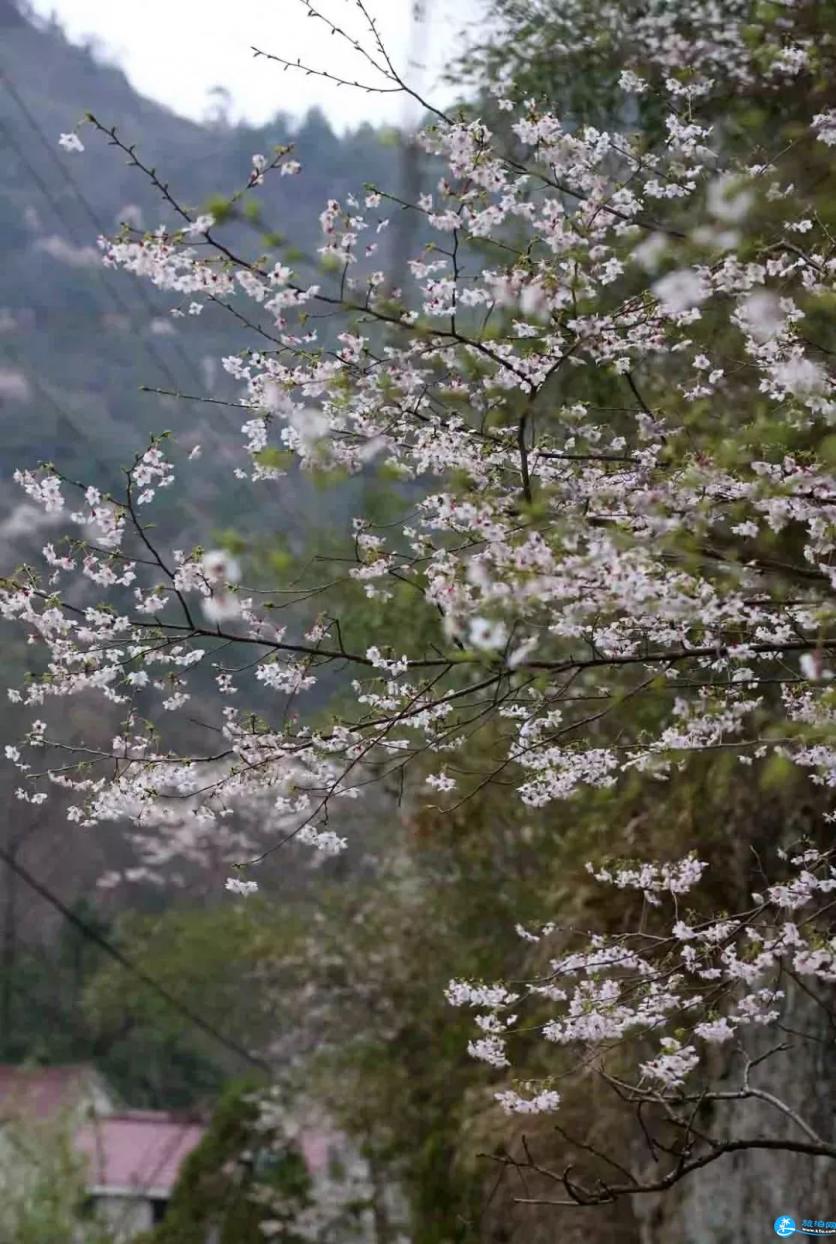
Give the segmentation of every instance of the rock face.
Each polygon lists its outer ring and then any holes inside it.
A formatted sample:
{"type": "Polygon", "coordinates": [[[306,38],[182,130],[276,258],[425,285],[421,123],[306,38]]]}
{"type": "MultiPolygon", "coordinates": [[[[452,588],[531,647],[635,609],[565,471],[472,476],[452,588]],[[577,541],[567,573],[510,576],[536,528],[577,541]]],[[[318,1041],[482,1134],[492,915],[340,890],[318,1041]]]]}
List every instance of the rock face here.
{"type": "MultiPolygon", "coordinates": [[[[772,1224],[779,1215],[790,1215],[800,1227],[802,1219],[836,1219],[836,1160],[780,1151],[748,1150],[734,1153],[689,1176],[662,1197],[634,1198],[640,1244],[657,1244],[663,1240],[676,1240],[678,1244],[760,1244],[772,1236],[772,1224]]],[[[836,1145],[836,1118],[833,1105],[836,1093],[836,1032],[832,1015],[792,985],[787,990],[784,1025],[813,1039],[803,1040],[791,1032],[763,1034],[759,1054],[777,1046],[782,1036],[791,1049],[773,1054],[751,1072],[751,1085],[788,1104],[824,1141],[836,1145]]],[[[783,1138],[803,1141],[809,1139],[798,1125],[767,1102],[752,1099],[718,1104],[710,1124],[713,1135],[783,1138]]],[[[740,1084],[740,1057],[726,1057],[723,1087],[732,1090],[740,1084]]]]}
{"type": "MultiPolygon", "coordinates": [[[[836,1220],[836,1160],[779,1150],[751,1149],[728,1154],[683,1179],[663,1194],[645,1194],[594,1208],[567,1208],[562,1185],[529,1171],[519,1177],[510,1169],[495,1187],[489,1184],[490,1200],[481,1221],[480,1244],[664,1244],[760,1244],[776,1238],[772,1225],[779,1216],[790,1216],[799,1227],[804,1219],[836,1220]]],[[[822,1140],[836,1146],[836,1017],[832,1014],[833,992],[819,988],[817,1002],[790,981],[784,985],[783,1031],[776,1027],[747,1034],[747,1052],[752,1062],[767,1054],[749,1073],[749,1086],[785,1104],[822,1140]]],[[[791,1118],[769,1102],[753,1098],[716,1103],[696,1124],[717,1140],[750,1137],[806,1142],[811,1137],[791,1118]]],[[[625,1120],[609,1098],[596,1099],[591,1087],[586,1132],[576,1119],[568,1129],[614,1154],[627,1153],[636,1144],[629,1167],[650,1181],[671,1169],[666,1158],[656,1167],[647,1160],[647,1147],[627,1139],[628,1127],[618,1139],[625,1120]]],[[[583,1157],[531,1121],[526,1130],[540,1165],[559,1172],[583,1157]]],[[[719,1091],[735,1092],[741,1085],[743,1062],[740,1052],[726,1046],[716,1048],[710,1078],[719,1091]]],[[[517,1137],[507,1145],[509,1152],[520,1153],[517,1137]]]]}

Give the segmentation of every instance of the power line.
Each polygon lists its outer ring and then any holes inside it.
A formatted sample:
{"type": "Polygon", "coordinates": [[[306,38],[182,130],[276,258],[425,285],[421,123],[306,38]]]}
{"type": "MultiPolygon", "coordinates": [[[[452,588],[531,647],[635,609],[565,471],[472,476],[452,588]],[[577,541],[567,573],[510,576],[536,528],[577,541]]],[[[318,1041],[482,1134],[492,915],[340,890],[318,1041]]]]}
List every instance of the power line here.
{"type": "MultiPolygon", "coordinates": [[[[141,1173],[144,1179],[133,1188],[133,1196],[148,1197],[157,1186],[155,1182],[169,1160],[176,1153],[185,1137],[187,1130],[205,1121],[195,1113],[183,1112],[181,1119],[173,1119],[170,1112],[159,1112],[167,1114],[176,1129],[172,1137],[145,1156],[150,1158],[154,1165],[143,1165],[141,1173]]],[[[97,1161],[101,1159],[101,1125],[114,1115],[94,1113],[88,1122],[94,1137],[97,1161]]],[[[62,1023],[68,1024],[77,1034],[80,1030],[72,1012],[47,1003],[46,1010],[62,1023]]],[[[14,983],[13,988],[41,1010],[46,1008],[42,998],[37,998],[23,986],[14,983]]],[[[132,1209],[130,1198],[126,1202],[123,1212],[117,1218],[117,1232],[124,1227],[132,1209]]],[[[40,1160],[37,1151],[26,1151],[25,1156],[39,1164],[40,1160]]],[[[98,1055],[99,1059],[120,1037],[115,1035],[98,1055]]],[[[124,1111],[117,1102],[116,1116],[124,1116],[124,1111]]],[[[8,1121],[0,1118],[0,1124],[8,1121]]]]}
{"type": "MultiPolygon", "coordinates": [[[[21,372],[36,392],[72,430],[78,438],[80,444],[89,443],[86,433],[76,417],[58,402],[50,391],[29,368],[25,360],[6,342],[2,342],[2,352],[21,372]]],[[[106,477],[110,469],[100,456],[91,450],[85,460],[93,465],[102,473],[102,478],[106,477]]]]}
{"type": "Polygon", "coordinates": [[[0,859],[32,889],[54,908],[77,930],[164,1001],[190,1023],[245,1061],[262,1071],[270,1072],[271,1068],[267,1062],[221,1032],[211,1023],[168,990],[128,957],[105,936],[64,904],[51,890],[35,877],[8,852],[0,847],[0,859]]]}
{"type": "MultiPolygon", "coordinates": [[[[25,169],[31,180],[35,184],[49,204],[59,222],[78,246],[82,244],[75,229],[66,218],[62,208],[52,191],[28,158],[7,125],[0,118],[0,132],[25,169]]],[[[132,309],[117,290],[109,284],[98,266],[92,270],[101,287],[109,294],[120,311],[128,316],[132,316],[132,309]]],[[[147,343],[143,343],[148,349],[149,355],[169,377],[173,376],[165,362],[147,347],[147,343]]]]}
{"type": "Polygon", "coordinates": [[[95,210],[86,198],[69,171],[54,150],[42,128],[6,72],[0,67],[0,80],[17,106],[36,133],[51,160],[57,167],[63,178],[67,182],[82,205],[88,217],[98,233],[106,233],[107,231],[95,210]]]}
{"type": "MultiPolygon", "coordinates": [[[[66,218],[62,208],[52,191],[28,158],[7,125],[0,118],[0,134],[22,164],[31,180],[37,187],[52,209],[59,222],[78,246],[82,244],[76,231],[66,218]]],[[[130,318],[134,315],[132,309],[123,297],[106,279],[99,267],[95,266],[92,271],[101,288],[110,296],[119,311],[130,318]]],[[[170,381],[177,387],[175,378],[165,359],[150,347],[148,342],[143,340],[142,345],[149,357],[170,381]]]]}
{"type": "MultiPolygon", "coordinates": [[[[80,244],[76,231],[65,217],[61,206],[8,127],[0,117],[0,135],[21,161],[30,178],[48,202],[59,221],[76,243],[80,244]]],[[[58,401],[38,377],[35,369],[12,348],[8,342],[3,342],[3,349],[16,363],[36,391],[73,430],[82,444],[89,441],[87,433],[77,420],[58,401]]],[[[103,291],[110,295],[118,309],[129,317],[133,315],[132,309],[117,290],[107,282],[101,270],[97,267],[92,270],[103,291]]],[[[176,395],[180,387],[166,360],[153,349],[147,341],[142,341],[142,346],[151,361],[155,363],[173,386],[176,395]]],[[[152,312],[156,314],[156,309],[148,300],[144,289],[139,283],[136,288],[143,300],[152,312]]],[[[100,456],[93,454],[92,461],[101,469],[108,470],[100,456]]],[[[177,350],[180,357],[192,368],[191,363],[177,346],[177,350]]],[[[8,87],[8,79],[0,68],[0,80],[8,87]]],[[[87,204],[88,210],[94,212],[87,204]]]]}
{"type": "MultiPolygon", "coordinates": [[[[0,65],[0,82],[36,134],[41,144],[80,204],[98,234],[107,234],[108,229],[88,200],[72,175],[54,149],[42,127],[14,85],[7,72],[0,65]]],[[[0,123],[8,140],[32,179],[47,198],[64,227],[74,234],[63,213],[52,194],[6,127],[0,123]]],[[[176,390],[179,386],[166,360],[153,349],[148,342],[143,342],[143,347],[176,390]]],[[[133,288],[145,308],[151,315],[156,316],[159,312],[142,284],[138,281],[133,288]]],[[[97,274],[115,302],[124,313],[131,315],[131,308],[114,288],[102,280],[102,275],[97,269],[97,274]]],[[[193,363],[182,350],[178,343],[174,348],[180,360],[193,375],[197,376],[193,363]]]]}

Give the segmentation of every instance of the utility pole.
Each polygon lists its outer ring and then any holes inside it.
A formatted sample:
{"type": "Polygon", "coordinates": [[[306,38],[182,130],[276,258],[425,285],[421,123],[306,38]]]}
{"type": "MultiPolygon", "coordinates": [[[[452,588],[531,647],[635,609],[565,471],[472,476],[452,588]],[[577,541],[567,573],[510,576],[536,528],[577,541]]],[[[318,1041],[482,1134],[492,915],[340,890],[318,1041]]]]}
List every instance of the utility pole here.
{"type": "MultiPolygon", "coordinates": [[[[422,116],[413,116],[414,101],[410,99],[405,105],[401,119],[399,184],[398,195],[404,203],[415,204],[421,190],[421,151],[416,139],[416,126],[422,120],[422,116]]],[[[414,84],[420,95],[424,86],[433,0],[412,0],[407,63],[407,81],[414,84]]],[[[394,223],[391,267],[393,287],[403,287],[408,276],[408,260],[412,257],[420,217],[418,213],[404,207],[394,223]]]]}

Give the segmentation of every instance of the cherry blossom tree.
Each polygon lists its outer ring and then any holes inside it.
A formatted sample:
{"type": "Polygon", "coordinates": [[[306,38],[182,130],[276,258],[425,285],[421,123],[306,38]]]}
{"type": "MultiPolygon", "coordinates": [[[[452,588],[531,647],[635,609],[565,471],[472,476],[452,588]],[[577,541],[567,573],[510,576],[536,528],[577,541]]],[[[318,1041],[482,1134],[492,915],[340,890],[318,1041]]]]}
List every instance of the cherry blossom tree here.
{"type": "MultiPolygon", "coordinates": [[[[20,771],[19,799],[32,802],[63,791],[71,824],[129,823],[142,861],[157,872],[213,843],[237,869],[227,887],[243,895],[257,887],[259,862],[292,839],[329,854],[343,850],[339,807],[370,784],[429,773],[422,794],[443,810],[491,784],[510,784],[531,814],[638,777],[648,784],[676,783],[694,755],[733,754],[744,780],[775,760],[805,773],[820,815],[807,841],[777,842],[762,883],[741,911],[719,912],[700,899],[707,869],[696,844],[674,843],[668,859],[592,859],[587,867],[598,883],[644,896],[642,925],[614,934],[549,926],[519,933],[543,951],[543,973],[521,983],[452,982],[449,1000],[476,1012],[471,1052],[504,1077],[496,1099],[510,1113],[560,1112],[562,1091],[551,1076],[509,1087],[514,1050],[531,1041],[573,1052],[575,1069],[593,1066],[622,1101],[657,1120],[650,1143],[668,1163],[652,1180],[617,1163],[591,1180],[551,1171],[565,1202],[586,1206],[665,1187],[736,1148],[774,1148],[833,1159],[836,1147],[789,1104],[757,1087],[758,1055],[751,1036],[780,1026],[787,980],[831,1006],[836,971],[830,791],[835,784],[836,499],[831,430],[836,408],[828,317],[836,287],[836,245],[820,188],[832,174],[836,113],[825,97],[834,45],[809,38],[810,6],[655,2],[635,21],[630,4],[597,7],[617,31],[632,22],[608,128],[572,122],[508,79],[494,82],[495,130],[471,106],[446,112],[421,99],[429,119],[420,141],[439,178],[414,204],[379,186],[323,205],[320,275],[239,250],[210,215],[195,212],[114,128],[87,118],[160,192],[169,220],[153,232],[100,240],[104,262],[169,292],[175,316],[213,304],[251,332],[251,347],[222,361],[240,387],[241,433],[235,477],[251,486],[256,511],[280,494],[288,452],[301,469],[386,474],[421,491],[408,517],[395,527],[354,519],[352,560],[325,583],[246,582],[243,566],[221,550],[176,548],[150,520],[159,492],[204,471],[205,460],[163,436],[138,453],[121,489],[107,494],[48,465],[16,475],[30,499],[65,518],[67,534],[44,547],[44,565],[6,579],[1,608],[42,652],[42,671],[10,695],[37,716],[23,742],[6,753],[20,771]],[[810,105],[791,141],[765,132],[748,149],[717,120],[729,99],[810,105]],[[777,1135],[717,1135],[702,1128],[701,1109],[728,1097],[765,1100],[784,1129],[777,1135]],[[417,212],[425,240],[402,289],[387,280],[383,242],[394,213],[417,212]],[[82,746],[63,730],[57,703],[94,695],[121,720],[116,736],[82,746]],[[335,670],[350,678],[354,705],[318,726],[283,712],[335,670]],[[348,583],[376,604],[382,626],[359,645],[345,642],[348,619],[329,605],[348,583]],[[203,746],[184,751],[173,726],[210,677],[215,689],[203,746]],[[741,1050],[741,1083],[723,1090],[711,1082],[712,1051],[729,1044],[741,1050]],[[385,618],[395,590],[414,595],[415,631],[392,635],[385,618]],[[282,622],[283,607],[316,601],[304,630],[282,622]],[[237,829],[242,808],[259,821],[258,842],[237,829]],[[657,128],[635,121],[650,100],[657,128]],[[491,739],[474,767],[472,745],[491,739]]],[[[306,7],[366,62],[358,88],[408,92],[361,0],[365,41],[306,7]]],[[[287,147],[254,159],[239,194],[304,171],[287,147]]],[[[570,29],[586,30],[583,4],[546,5],[570,29]]],[[[545,1170],[529,1153],[505,1162],[545,1170]]]]}

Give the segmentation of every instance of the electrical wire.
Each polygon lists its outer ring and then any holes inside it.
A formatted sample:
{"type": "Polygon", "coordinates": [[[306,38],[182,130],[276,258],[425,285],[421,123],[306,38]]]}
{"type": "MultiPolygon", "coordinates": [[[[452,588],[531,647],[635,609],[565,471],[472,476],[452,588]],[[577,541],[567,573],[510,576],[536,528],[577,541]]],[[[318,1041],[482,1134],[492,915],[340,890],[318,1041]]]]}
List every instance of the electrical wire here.
{"type": "Polygon", "coordinates": [[[4,848],[0,847],[0,859],[35,892],[61,914],[65,920],[160,998],[190,1024],[250,1065],[269,1073],[271,1069],[266,1061],[248,1050],[236,1040],[225,1035],[210,1022],[178,998],[121,951],[103,934],[94,928],[64,904],[61,899],[22,865],[4,848]]]}
{"type": "MultiPolygon", "coordinates": [[[[108,229],[81,189],[69,170],[58,155],[37,119],[15,86],[7,71],[0,65],[0,80],[7,93],[36,134],[41,144],[80,204],[98,235],[107,235],[108,229]]],[[[165,359],[146,342],[142,345],[176,390],[179,386],[165,359]]],[[[51,195],[25,156],[17,147],[17,154],[41,189],[47,196],[66,228],[67,223],[51,195]]],[[[153,317],[160,313],[142,284],[138,281],[133,288],[145,308],[153,317]]],[[[181,362],[200,383],[200,379],[193,363],[178,344],[174,344],[174,348],[181,362]]],[[[131,309],[111,286],[106,286],[123,313],[131,314],[131,309]]]]}
{"type": "MultiPolygon", "coordinates": [[[[176,1153],[184,1139],[188,1129],[202,1125],[203,1120],[197,1115],[185,1116],[173,1122],[176,1129],[171,1137],[158,1147],[156,1153],[145,1154],[144,1158],[150,1158],[150,1166],[143,1161],[142,1181],[136,1184],[121,1214],[117,1216],[115,1224],[117,1237],[127,1223],[133,1208],[132,1203],[135,1199],[146,1197],[151,1200],[150,1194],[157,1186],[156,1181],[169,1160],[176,1153]]],[[[103,1148],[100,1125],[112,1116],[108,1114],[94,1114],[89,1121],[93,1131],[96,1149],[96,1160],[101,1163],[103,1148]]],[[[78,1032],[78,1026],[72,1013],[62,1008],[48,1004],[46,1009],[58,1021],[66,1023],[78,1032]]],[[[43,1000],[34,998],[30,991],[19,985],[13,985],[14,990],[43,1009],[43,1000]]],[[[37,1153],[29,1150],[24,1155],[37,1164],[39,1160],[37,1153]]],[[[114,1113],[116,1117],[124,1117],[118,1107],[114,1113]]],[[[107,1047],[120,1038],[113,1037],[107,1047]]],[[[6,1120],[0,1117],[0,1128],[6,1120]]]]}
{"type": "MultiPolygon", "coordinates": [[[[0,134],[10,149],[14,152],[26,171],[30,179],[50,205],[57,219],[78,247],[82,244],[76,231],[66,218],[62,208],[55,196],[31,162],[6,124],[0,118],[0,134]]],[[[103,291],[109,295],[117,309],[124,315],[133,318],[133,310],[116,289],[108,283],[99,267],[95,266],[91,270],[103,291]]],[[[163,373],[168,381],[177,388],[177,381],[166,360],[153,349],[148,342],[143,340],[141,344],[150,358],[163,373]]]]}

